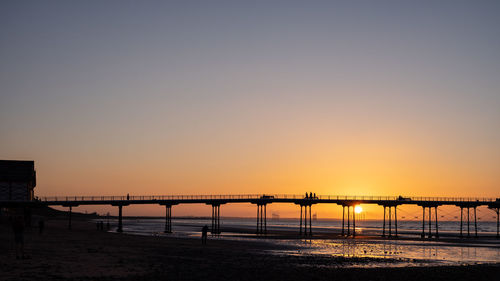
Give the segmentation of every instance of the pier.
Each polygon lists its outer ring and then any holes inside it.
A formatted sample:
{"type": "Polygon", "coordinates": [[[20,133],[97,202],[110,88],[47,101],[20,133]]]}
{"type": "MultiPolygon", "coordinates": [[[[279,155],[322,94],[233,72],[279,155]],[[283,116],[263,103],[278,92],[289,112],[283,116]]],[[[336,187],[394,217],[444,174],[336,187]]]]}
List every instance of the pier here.
{"type": "Polygon", "coordinates": [[[183,204],[206,204],[212,206],[212,213],[211,234],[221,234],[220,219],[221,206],[227,204],[236,204],[249,203],[257,206],[256,233],[260,235],[267,235],[267,204],[285,203],[298,205],[300,209],[300,222],[298,232],[300,236],[312,236],[312,206],[318,204],[335,204],[341,206],[343,211],[341,236],[355,238],[356,234],[355,206],[362,204],[374,204],[384,208],[382,237],[391,238],[398,238],[397,210],[398,206],[411,205],[422,207],[422,238],[439,238],[438,219],[438,206],[454,206],[460,209],[460,238],[464,238],[464,228],[468,238],[478,237],[477,208],[482,206],[491,209],[496,215],[497,229],[495,238],[499,238],[499,221],[500,198],[433,197],[372,196],[339,196],[325,195],[313,196],[278,194],[271,195],[267,194],[254,194],[252,195],[162,195],[140,196],[77,196],[43,197],[33,201],[0,201],[0,207],[60,206],[68,208],[68,228],[71,229],[71,222],[72,208],[83,205],[110,205],[118,208],[118,223],[117,232],[123,232],[123,208],[130,205],[155,204],[165,206],[165,233],[172,233],[173,229],[172,220],[172,206],[183,204]],[[474,229],[473,235],[471,235],[471,216],[474,229]]]}

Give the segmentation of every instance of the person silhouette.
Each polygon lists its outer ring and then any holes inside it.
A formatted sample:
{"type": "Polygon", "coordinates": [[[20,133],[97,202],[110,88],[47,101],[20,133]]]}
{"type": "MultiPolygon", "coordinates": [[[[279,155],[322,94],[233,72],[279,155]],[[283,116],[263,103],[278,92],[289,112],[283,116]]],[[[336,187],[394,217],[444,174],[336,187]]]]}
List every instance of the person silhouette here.
{"type": "Polygon", "coordinates": [[[310,192],[310,197],[309,195],[310,199],[314,198],[312,196],[312,192],[310,192]]]}
{"type": "Polygon", "coordinates": [[[315,200],[316,198],[316,194],[314,192],[313,197],[315,200]]]}
{"type": "Polygon", "coordinates": [[[202,245],[205,245],[207,241],[208,226],[206,225],[205,224],[202,228],[202,245]]]}
{"type": "Polygon", "coordinates": [[[308,193],[306,191],[305,195],[305,199],[308,199],[308,193]]]}
{"type": "Polygon", "coordinates": [[[14,234],[15,241],[16,259],[25,258],[24,249],[24,222],[22,217],[20,216],[16,216],[12,221],[12,227],[14,234]]]}
{"type": "Polygon", "coordinates": [[[127,200],[131,199],[130,198],[129,194],[127,192],[127,200]]]}
{"type": "Polygon", "coordinates": [[[39,232],[40,236],[43,232],[44,228],[44,221],[41,217],[38,222],[39,232]]]}

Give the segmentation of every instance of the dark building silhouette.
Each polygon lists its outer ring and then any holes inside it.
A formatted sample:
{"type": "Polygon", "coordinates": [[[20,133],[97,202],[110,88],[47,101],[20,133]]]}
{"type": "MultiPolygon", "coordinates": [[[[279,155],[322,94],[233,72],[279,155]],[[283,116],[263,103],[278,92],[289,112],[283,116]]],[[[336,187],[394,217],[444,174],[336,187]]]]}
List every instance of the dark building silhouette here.
{"type": "Polygon", "coordinates": [[[0,201],[30,201],[34,199],[34,188],[36,185],[36,172],[34,168],[34,161],[1,160],[0,161],[0,201]]]}

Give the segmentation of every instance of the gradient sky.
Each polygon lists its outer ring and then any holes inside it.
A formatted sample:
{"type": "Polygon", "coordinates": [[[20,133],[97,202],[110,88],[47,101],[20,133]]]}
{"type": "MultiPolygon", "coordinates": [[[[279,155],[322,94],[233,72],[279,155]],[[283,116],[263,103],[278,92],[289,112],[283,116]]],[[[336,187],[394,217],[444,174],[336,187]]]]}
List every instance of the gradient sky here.
{"type": "MultiPolygon", "coordinates": [[[[457,196],[500,196],[500,1],[263,1],[0,1],[0,159],[35,159],[38,176],[37,195],[100,195],[298,193],[309,191],[319,194],[457,196]]],[[[161,214],[161,207],[131,207],[136,214],[161,214]]],[[[235,208],[234,214],[253,214],[255,206],[235,208]]],[[[291,206],[281,209],[284,216],[296,212],[296,207],[291,206]]],[[[179,214],[197,214],[193,209],[180,208],[179,214]]],[[[196,209],[209,215],[209,205],[196,209]]]]}

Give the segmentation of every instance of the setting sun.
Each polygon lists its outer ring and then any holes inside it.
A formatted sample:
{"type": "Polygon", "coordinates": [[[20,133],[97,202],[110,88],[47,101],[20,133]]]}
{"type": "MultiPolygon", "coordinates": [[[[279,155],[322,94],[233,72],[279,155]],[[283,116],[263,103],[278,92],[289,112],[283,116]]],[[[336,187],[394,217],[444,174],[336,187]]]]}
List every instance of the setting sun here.
{"type": "Polygon", "coordinates": [[[363,211],[362,207],[358,205],[359,206],[355,206],[355,213],[358,214],[362,212],[363,211]]]}

